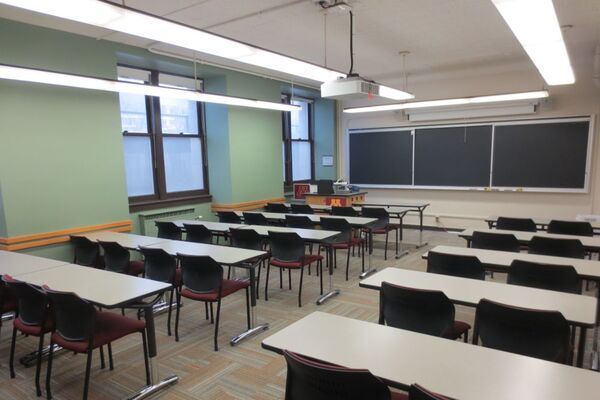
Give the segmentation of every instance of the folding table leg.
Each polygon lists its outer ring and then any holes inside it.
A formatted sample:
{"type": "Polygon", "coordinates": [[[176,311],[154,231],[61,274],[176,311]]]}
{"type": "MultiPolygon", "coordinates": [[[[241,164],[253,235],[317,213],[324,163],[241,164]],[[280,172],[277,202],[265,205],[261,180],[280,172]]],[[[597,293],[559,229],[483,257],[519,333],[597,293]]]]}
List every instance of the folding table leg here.
{"type": "Polygon", "coordinates": [[[250,313],[250,329],[247,330],[237,335],[231,339],[230,343],[233,347],[240,342],[261,332],[265,331],[269,329],[269,323],[264,323],[256,326],[256,313],[255,311],[257,295],[256,286],[256,278],[255,269],[260,268],[261,260],[256,263],[252,264],[249,268],[250,288],[250,298],[251,302],[250,313]]]}

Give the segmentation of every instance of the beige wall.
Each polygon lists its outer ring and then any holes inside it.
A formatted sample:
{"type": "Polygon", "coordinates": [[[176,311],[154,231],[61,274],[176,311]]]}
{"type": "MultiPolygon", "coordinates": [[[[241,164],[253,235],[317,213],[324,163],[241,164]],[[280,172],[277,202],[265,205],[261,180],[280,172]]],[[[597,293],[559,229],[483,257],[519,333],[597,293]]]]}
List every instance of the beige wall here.
{"type": "MultiPolygon", "coordinates": [[[[600,214],[600,121],[595,117],[594,126],[594,138],[589,193],[583,194],[551,193],[497,193],[470,191],[397,189],[369,189],[368,201],[389,201],[408,200],[431,202],[431,206],[426,211],[427,217],[425,221],[427,225],[456,228],[486,226],[482,219],[489,215],[533,216],[559,218],[573,218],[578,214],[600,214]]],[[[469,76],[450,76],[429,80],[421,78],[408,87],[421,100],[440,98],[469,96],[517,91],[540,90],[543,86],[541,80],[535,71],[527,66],[503,72],[486,74],[475,72],[469,76]]],[[[550,100],[540,105],[537,114],[522,117],[494,118],[494,120],[504,119],[565,117],[600,114],[600,89],[594,86],[591,79],[591,70],[583,65],[576,85],[550,88],[550,100]]],[[[342,107],[365,105],[365,101],[351,101],[339,106],[340,122],[338,132],[339,164],[339,176],[348,176],[347,147],[347,129],[401,126],[411,126],[402,113],[388,112],[365,114],[341,114],[342,107]]],[[[486,119],[471,119],[467,120],[436,121],[432,123],[467,123],[481,121],[486,119]]],[[[406,222],[412,223],[416,221],[414,217],[409,217],[406,222]]]]}

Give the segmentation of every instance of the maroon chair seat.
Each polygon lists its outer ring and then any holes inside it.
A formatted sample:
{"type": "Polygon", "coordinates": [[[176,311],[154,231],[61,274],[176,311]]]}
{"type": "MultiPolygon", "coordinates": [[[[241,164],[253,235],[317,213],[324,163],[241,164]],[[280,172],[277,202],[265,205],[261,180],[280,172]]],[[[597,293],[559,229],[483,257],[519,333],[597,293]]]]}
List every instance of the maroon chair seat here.
{"type": "Polygon", "coordinates": [[[135,260],[129,262],[128,270],[127,272],[129,275],[138,276],[144,273],[144,261],[135,260]]]}
{"type": "Polygon", "coordinates": [[[38,337],[43,334],[51,332],[54,328],[54,323],[53,318],[49,317],[45,319],[44,325],[28,324],[18,318],[14,319],[13,322],[14,327],[21,332],[26,335],[38,337]]]}
{"type": "Polygon", "coordinates": [[[225,279],[222,281],[221,292],[220,294],[218,290],[209,291],[211,292],[201,293],[195,292],[187,288],[183,288],[181,291],[181,296],[194,300],[209,302],[214,302],[218,301],[220,297],[225,297],[234,293],[242,289],[248,288],[250,286],[250,282],[246,280],[229,280],[225,279]]]}
{"type": "Polygon", "coordinates": [[[364,273],[364,250],[365,239],[361,237],[356,237],[354,234],[353,228],[347,220],[340,218],[321,218],[321,228],[324,230],[340,232],[339,234],[326,240],[323,244],[323,246],[330,249],[333,253],[334,268],[337,263],[337,250],[347,250],[346,261],[346,280],[349,280],[349,271],[350,249],[354,250],[357,245],[359,249],[359,257],[362,253],[362,270],[364,273]]]}
{"type": "Polygon", "coordinates": [[[385,208],[381,207],[362,207],[361,212],[361,216],[368,218],[375,218],[378,220],[363,230],[371,238],[370,251],[372,251],[372,235],[381,234],[385,234],[385,240],[384,259],[387,260],[387,253],[389,234],[390,232],[396,231],[395,238],[396,253],[398,252],[399,240],[402,233],[401,231],[402,225],[397,223],[391,223],[389,214],[385,208]]]}
{"type": "Polygon", "coordinates": [[[315,262],[323,260],[323,256],[319,255],[307,254],[302,257],[297,261],[283,261],[276,259],[271,259],[271,265],[284,268],[300,268],[306,266],[315,262]]]}
{"type": "Polygon", "coordinates": [[[443,334],[443,337],[448,339],[455,340],[461,337],[465,338],[465,341],[468,340],[468,333],[471,328],[471,325],[463,321],[455,320],[453,325],[452,330],[443,334]]]}

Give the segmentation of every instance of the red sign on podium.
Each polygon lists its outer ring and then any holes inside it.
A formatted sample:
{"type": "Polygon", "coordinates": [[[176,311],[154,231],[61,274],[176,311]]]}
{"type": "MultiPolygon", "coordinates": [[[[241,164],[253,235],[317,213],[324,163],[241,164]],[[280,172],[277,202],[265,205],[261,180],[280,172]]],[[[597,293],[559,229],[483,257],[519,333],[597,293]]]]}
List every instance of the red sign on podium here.
{"type": "Polygon", "coordinates": [[[294,193],[294,198],[297,199],[305,199],[305,193],[310,193],[310,184],[306,183],[294,183],[293,187],[294,193]]]}

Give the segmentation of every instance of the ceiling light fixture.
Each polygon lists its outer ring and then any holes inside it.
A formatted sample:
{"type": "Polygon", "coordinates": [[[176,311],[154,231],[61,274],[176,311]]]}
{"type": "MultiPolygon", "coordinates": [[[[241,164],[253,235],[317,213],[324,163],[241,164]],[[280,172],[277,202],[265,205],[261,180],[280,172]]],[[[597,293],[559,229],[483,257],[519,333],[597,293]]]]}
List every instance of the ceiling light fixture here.
{"type": "Polygon", "coordinates": [[[0,79],[38,83],[85,89],[124,93],[137,94],[149,96],[164,97],[219,104],[282,111],[298,111],[301,107],[282,103],[264,101],[252,99],[219,95],[189,90],[178,89],[169,87],[162,87],[130,82],[118,81],[39,70],[6,65],[0,65],[0,79]]]}
{"type": "Polygon", "coordinates": [[[32,11],[99,27],[148,39],[260,67],[320,82],[330,81],[347,76],[340,72],[276,53],[191,27],[105,1],[91,0],[0,0],[0,4],[4,4],[32,11]]]}
{"type": "Polygon", "coordinates": [[[552,0],[491,0],[494,4],[539,71],[548,85],[557,85],[574,84],[575,78],[552,0]]]}
{"type": "Polygon", "coordinates": [[[407,109],[428,108],[444,107],[477,104],[503,102],[525,100],[531,100],[543,98],[547,98],[549,94],[546,90],[539,91],[516,93],[495,95],[461,98],[426,101],[384,105],[348,108],[343,109],[343,113],[361,113],[372,112],[391,111],[407,109]]]}

